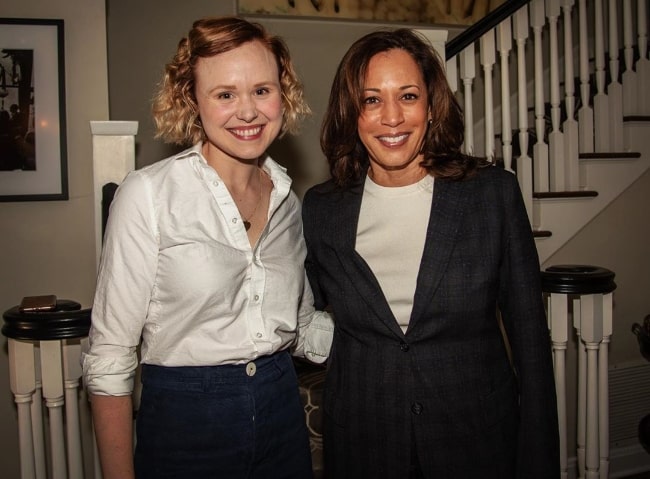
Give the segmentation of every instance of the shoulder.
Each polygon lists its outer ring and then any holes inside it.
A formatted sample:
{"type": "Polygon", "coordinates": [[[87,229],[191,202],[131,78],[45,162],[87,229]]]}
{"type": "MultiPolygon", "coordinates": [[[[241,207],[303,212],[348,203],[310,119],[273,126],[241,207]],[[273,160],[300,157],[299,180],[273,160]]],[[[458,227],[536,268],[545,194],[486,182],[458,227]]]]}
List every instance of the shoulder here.
{"type": "Polygon", "coordinates": [[[348,187],[342,187],[338,185],[331,179],[309,188],[304,196],[303,202],[306,208],[312,205],[324,206],[328,204],[335,205],[343,201],[348,201],[351,196],[358,195],[362,190],[363,180],[348,187]]]}

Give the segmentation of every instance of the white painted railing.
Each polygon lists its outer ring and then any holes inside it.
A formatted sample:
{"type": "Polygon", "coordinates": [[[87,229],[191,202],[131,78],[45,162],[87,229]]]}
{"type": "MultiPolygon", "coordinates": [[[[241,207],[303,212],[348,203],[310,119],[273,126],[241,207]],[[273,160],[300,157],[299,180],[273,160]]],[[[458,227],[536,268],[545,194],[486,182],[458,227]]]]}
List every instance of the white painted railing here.
{"type": "Polygon", "coordinates": [[[533,0],[512,16],[503,21],[457,55],[447,60],[451,86],[462,85],[457,92],[466,116],[464,150],[503,164],[504,168],[516,170],[534,230],[544,230],[545,222],[540,209],[532,207],[535,194],[576,193],[590,189],[589,179],[580,163],[580,153],[625,154],[624,115],[650,115],[648,85],[650,81],[650,62],[647,56],[647,0],[579,0],[576,5],[575,0],[533,0]],[[621,74],[619,48],[623,36],[625,71],[621,74]],[[514,38],[517,62],[509,62],[514,38]],[[533,50],[526,46],[531,31],[533,50]],[[475,104],[474,98],[482,99],[482,109],[475,104]],[[526,71],[533,71],[533,78],[528,80],[526,71]],[[531,152],[529,148],[531,133],[534,138],[531,152]],[[476,78],[476,71],[482,72],[481,81],[476,78]],[[517,143],[513,144],[513,129],[516,133],[517,143]]]}

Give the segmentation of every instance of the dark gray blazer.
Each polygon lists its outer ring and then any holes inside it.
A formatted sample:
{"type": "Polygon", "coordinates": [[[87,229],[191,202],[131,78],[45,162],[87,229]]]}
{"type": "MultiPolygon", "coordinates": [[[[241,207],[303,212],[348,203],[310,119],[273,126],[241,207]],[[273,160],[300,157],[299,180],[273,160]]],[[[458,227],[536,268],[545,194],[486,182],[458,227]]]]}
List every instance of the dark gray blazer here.
{"type": "MultiPolygon", "coordinates": [[[[306,265],[318,309],[331,308],[336,324],[332,351],[329,358],[324,397],[324,452],[327,478],[407,479],[413,444],[417,444],[417,456],[427,479],[490,479],[529,478],[550,479],[559,477],[558,427],[551,350],[540,285],[539,263],[532,233],[515,176],[497,167],[484,167],[469,181],[436,180],[424,252],[417,280],[413,309],[406,335],[401,331],[369,266],[354,249],[364,179],[344,190],[329,181],[309,189],[303,201],[304,232],[308,249],[306,265]],[[501,315],[512,356],[500,330],[497,310],[501,315]]],[[[386,249],[401,248],[401,244],[387,244],[386,249]]]]}

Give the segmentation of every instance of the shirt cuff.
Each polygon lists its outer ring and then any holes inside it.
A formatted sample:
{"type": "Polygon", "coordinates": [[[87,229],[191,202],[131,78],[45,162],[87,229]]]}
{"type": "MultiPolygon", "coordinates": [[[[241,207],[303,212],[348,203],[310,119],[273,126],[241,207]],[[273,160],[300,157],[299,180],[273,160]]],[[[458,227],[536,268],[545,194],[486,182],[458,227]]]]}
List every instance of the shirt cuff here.
{"type": "Polygon", "coordinates": [[[88,392],[95,395],[114,396],[122,396],[129,395],[133,392],[135,373],[138,365],[137,354],[127,356],[105,357],[94,356],[86,353],[82,353],[82,362],[84,385],[88,392]]]}
{"type": "Polygon", "coordinates": [[[304,354],[307,359],[315,363],[320,364],[325,362],[329,355],[332,343],[334,330],[334,322],[332,317],[329,313],[322,311],[316,311],[312,319],[305,332],[304,347],[304,354]]]}

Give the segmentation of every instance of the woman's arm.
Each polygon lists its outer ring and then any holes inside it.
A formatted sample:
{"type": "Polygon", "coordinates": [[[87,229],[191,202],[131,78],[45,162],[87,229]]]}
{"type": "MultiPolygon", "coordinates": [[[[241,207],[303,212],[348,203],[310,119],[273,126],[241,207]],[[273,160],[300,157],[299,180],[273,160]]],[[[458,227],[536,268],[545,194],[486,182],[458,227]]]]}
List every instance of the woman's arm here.
{"type": "Polygon", "coordinates": [[[113,396],[91,395],[92,414],[103,476],[104,479],[135,479],[133,461],[133,415],[132,396],[113,396]]]}

